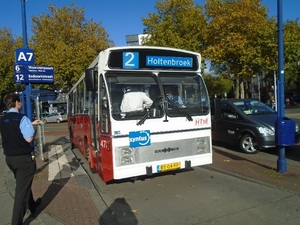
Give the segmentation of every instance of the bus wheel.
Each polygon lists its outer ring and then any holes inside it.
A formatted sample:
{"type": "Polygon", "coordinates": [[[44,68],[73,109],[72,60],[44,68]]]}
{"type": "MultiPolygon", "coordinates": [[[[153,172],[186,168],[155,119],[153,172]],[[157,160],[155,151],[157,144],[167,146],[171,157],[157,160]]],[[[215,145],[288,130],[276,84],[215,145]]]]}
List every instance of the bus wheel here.
{"type": "Polygon", "coordinates": [[[243,152],[249,154],[255,154],[259,152],[259,150],[257,142],[254,137],[248,134],[245,134],[240,140],[240,147],[243,152]]]}

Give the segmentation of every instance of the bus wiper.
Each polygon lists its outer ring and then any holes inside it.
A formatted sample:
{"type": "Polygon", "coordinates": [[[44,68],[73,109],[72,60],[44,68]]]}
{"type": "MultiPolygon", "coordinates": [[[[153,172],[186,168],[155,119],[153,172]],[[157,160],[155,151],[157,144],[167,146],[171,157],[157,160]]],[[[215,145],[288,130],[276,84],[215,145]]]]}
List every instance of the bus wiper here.
{"type": "Polygon", "coordinates": [[[175,108],[178,113],[182,115],[185,115],[188,120],[189,121],[193,121],[192,117],[190,115],[187,111],[188,110],[181,111],[183,110],[179,110],[182,109],[181,105],[177,102],[168,101],[168,104],[170,104],[174,107],[172,108],[175,108]]]}
{"type": "Polygon", "coordinates": [[[150,114],[151,110],[155,108],[157,104],[162,98],[161,94],[160,96],[158,96],[149,108],[148,108],[146,112],[143,116],[137,123],[136,125],[140,125],[144,124],[145,120],[149,117],[150,117],[150,114]]]}

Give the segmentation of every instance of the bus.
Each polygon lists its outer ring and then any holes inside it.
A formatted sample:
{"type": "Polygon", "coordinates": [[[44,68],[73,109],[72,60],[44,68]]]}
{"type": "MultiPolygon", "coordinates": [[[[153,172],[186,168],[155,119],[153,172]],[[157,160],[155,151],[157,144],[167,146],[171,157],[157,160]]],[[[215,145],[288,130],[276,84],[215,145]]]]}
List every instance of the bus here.
{"type": "Polygon", "coordinates": [[[91,169],[99,174],[104,182],[129,178],[148,176],[168,171],[190,169],[194,167],[212,163],[211,123],[210,108],[210,101],[206,85],[201,74],[201,54],[179,49],[161,47],[139,46],[126,46],[124,47],[112,47],[100,52],[99,54],[68,93],[67,98],[68,127],[72,148],[78,148],[88,162],[91,169]],[[121,109],[122,102],[128,92],[137,92],[151,100],[151,104],[138,103],[138,97],[134,97],[127,104],[141,104],[138,110],[128,110],[121,109]],[[172,103],[167,96],[167,89],[171,89],[176,100],[172,103]]]}

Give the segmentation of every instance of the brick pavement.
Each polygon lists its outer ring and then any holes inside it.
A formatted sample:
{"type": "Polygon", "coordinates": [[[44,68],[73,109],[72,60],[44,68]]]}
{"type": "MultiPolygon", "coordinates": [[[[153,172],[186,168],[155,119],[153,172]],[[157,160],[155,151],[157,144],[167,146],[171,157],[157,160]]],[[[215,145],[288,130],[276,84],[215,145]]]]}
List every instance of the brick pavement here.
{"type": "Polygon", "coordinates": [[[56,141],[55,145],[52,144],[46,147],[44,153],[44,161],[37,159],[37,166],[38,170],[33,182],[33,191],[35,198],[42,197],[42,202],[39,211],[44,211],[52,217],[58,220],[62,223],[71,225],[80,224],[100,224],[100,215],[94,203],[89,194],[89,190],[94,188],[88,177],[85,173],[77,160],[71,151],[63,138],[61,139],[63,145],[59,145],[59,141],[56,141]],[[84,184],[82,184],[82,179],[78,181],[78,177],[81,177],[86,175],[84,184]]]}
{"type": "MultiPolygon", "coordinates": [[[[233,147],[229,147],[229,149],[224,148],[222,144],[219,145],[214,145],[213,150],[213,164],[209,167],[220,171],[224,173],[229,173],[234,176],[238,175],[256,182],[257,181],[263,182],[277,187],[286,189],[298,192],[300,192],[300,162],[296,160],[294,161],[289,160],[287,163],[287,172],[283,174],[277,172],[277,156],[267,151],[273,151],[275,150],[267,150],[254,155],[245,154],[241,152],[233,147]],[[267,155],[262,158],[262,154],[267,155]]],[[[294,151],[300,150],[300,143],[292,147],[296,150],[294,151]]]]}
{"type": "MultiPolygon", "coordinates": [[[[66,136],[52,136],[48,145],[43,148],[43,161],[39,150],[36,151],[37,173],[34,178],[32,188],[35,199],[42,198],[41,204],[34,215],[25,214],[24,224],[40,225],[43,224],[59,225],[63,224],[68,225],[83,224],[106,224],[104,219],[99,215],[107,209],[106,205],[102,202],[100,197],[87,174],[82,167],[69,147],[70,143],[66,136]]],[[[6,182],[7,188],[14,198],[14,179],[12,173],[9,171],[6,177],[6,182]]]]}

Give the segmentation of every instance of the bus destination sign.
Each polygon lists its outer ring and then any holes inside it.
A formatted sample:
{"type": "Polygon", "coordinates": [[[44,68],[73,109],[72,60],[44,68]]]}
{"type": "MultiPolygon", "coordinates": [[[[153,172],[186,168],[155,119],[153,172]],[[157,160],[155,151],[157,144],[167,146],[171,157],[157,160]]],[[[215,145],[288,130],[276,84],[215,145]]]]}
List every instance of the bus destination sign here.
{"type": "Polygon", "coordinates": [[[199,68],[198,59],[196,54],[190,54],[186,52],[170,50],[152,49],[131,49],[129,52],[126,48],[125,50],[117,50],[111,51],[108,62],[108,66],[112,69],[151,69],[149,70],[158,69],[163,69],[161,70],[172,69],[190,71],[197,71],[199,68]]]}
{"type": "Polygon", "coordinates": [[[193,62],[193,60],[194,59],[185,57],[186,58],[180,57],[173,57],[155,56],[146,56],[146,65],[152,67],[171,67],[188,68],[192,68],[193,62]]]}

